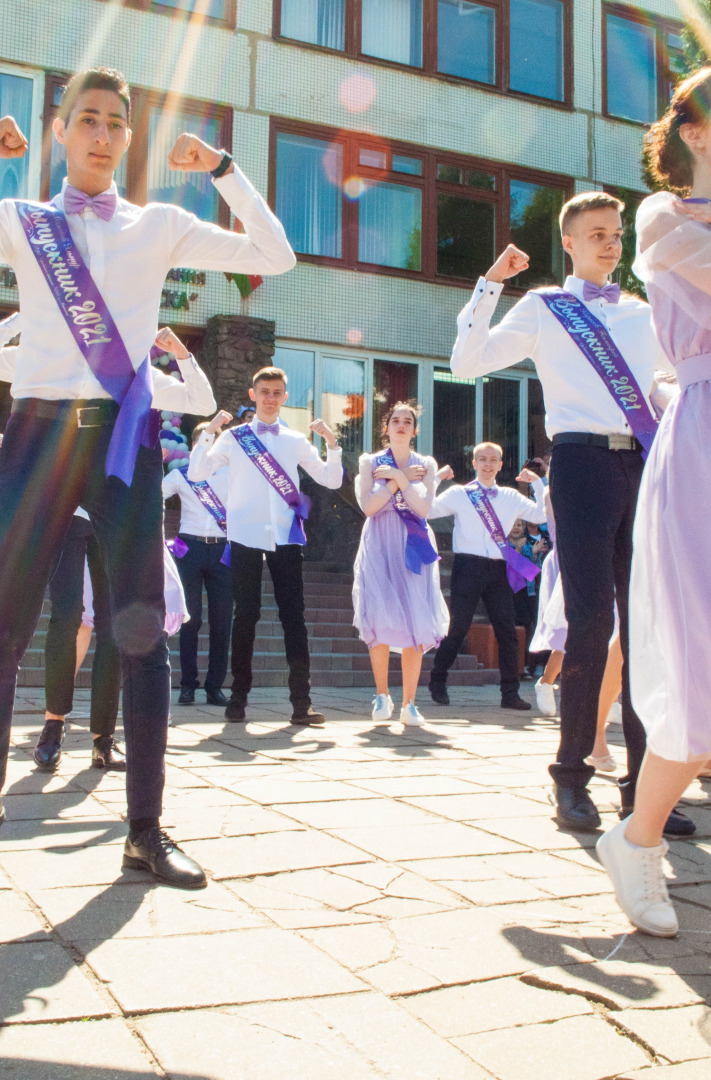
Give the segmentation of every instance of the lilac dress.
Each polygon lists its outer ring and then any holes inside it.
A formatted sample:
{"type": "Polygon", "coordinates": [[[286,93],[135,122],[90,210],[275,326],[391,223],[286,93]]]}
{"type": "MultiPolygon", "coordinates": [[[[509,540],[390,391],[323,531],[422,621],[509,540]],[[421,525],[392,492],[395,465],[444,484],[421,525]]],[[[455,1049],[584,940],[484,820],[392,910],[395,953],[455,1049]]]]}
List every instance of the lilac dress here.
{"type": "Polygon", "coordinates": [[[543,496],[552,548],[544,561],[541,573],[539,596],[538,618],[535,632],[529,647],[530,652],[564,651],[567,638],[568,626],[565,615],[563,594],[556,540],[555,522],[549,490],[547,487],[543,496]]]}
{"type": "MultiPolygon", "coordinates": [[[[405,563],[406,528],[399,516],[391,498],[380,511],[366,519],[355,563],[353,593],[354,623],[367,647],[385,644],[394,649],[417,647],[427,651],[437,646],[448,630],[449,613],[440,588],[439,565],[437,561],[423,566],[419,575],[409,570],[405,563]]],[[[357,492],[361,504],[373,491],[382,490],[387,481],[371,479],[376,455],[361,456],[357,492]]],[[[412,452],[407,465],[423,465],[433,478],[436,466],[433,458],[426,458],[412,452]]],[[[428,490],[423,482],[411,485],[417,495],[426,496],[428,490]]],[[[436,549],[434,534],[428,525],[429,539],[436,549]]]]}
{"type": "Polygon", "coordinates": [[[645,726],[651,750],[662,758],[682,762],[711,753],[711,227],[684,217],[673,194],[661,191],[644,200],[637,214],[638,256],[634,272],[645,282],[660,343],[676,369],[680,390],[666,409],[644,471],[635,522],[630,604],[630,667],[633,704],[645,726]]]}

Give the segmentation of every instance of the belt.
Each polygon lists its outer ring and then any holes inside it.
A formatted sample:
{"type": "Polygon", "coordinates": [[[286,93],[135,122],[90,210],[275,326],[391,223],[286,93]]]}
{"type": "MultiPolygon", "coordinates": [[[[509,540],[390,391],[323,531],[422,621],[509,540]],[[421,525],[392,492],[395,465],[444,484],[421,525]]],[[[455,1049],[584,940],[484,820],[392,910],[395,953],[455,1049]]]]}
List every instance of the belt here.
{"type": "Polygon", "coordinates": [[[640,451],[642,447],[638,440],[632,435],[613,434],[607,435],[601,435],[583,432],[563,432],[553,436],[552,442],[554,447],[561,444],[586,444],[616,451],[623,450],[640,451]]]}
{"type": "Polygon", "coordinates": [[[203,536],[181,533],[179,535],[184,541],[196,541],[208,544],[216,544],[226,542],[226,537],[203,536]]]}
{"type": "Polygon", "coordinates": [[[114,423],[119,411],[119,404],[112,399],[72,399],[50,400],[34,398],[20,398],[13,401],[11,413],[26,413],[42,419],[61,419],[72,422],[76,415],[76,426],[80,428],[101,426],[114,423]]]}

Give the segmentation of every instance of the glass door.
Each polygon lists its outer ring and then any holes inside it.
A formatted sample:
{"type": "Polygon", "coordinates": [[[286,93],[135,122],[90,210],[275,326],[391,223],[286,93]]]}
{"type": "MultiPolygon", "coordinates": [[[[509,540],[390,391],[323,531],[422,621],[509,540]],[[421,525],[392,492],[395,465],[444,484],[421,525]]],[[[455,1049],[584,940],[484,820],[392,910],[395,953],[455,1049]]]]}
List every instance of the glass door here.
{"type": "Polygon", "coordinates": [[[398,401],[418,401],[418,365],[413,363],[384,361],[376,359],[373,363],[373,388],[372,445],[374,453],[382,446],[382,422],[389,408],[398,401]]]}

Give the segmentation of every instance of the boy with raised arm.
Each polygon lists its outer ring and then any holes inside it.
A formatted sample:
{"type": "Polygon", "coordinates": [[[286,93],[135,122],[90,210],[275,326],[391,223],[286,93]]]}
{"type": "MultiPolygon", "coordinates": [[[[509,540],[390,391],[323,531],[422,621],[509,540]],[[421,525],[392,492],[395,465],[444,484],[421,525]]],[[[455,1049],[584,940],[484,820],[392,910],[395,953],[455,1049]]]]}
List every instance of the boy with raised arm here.
{"type": "MultiPolygon", "coordinates": [[[[124,850],[124,865],[148,869],[159,879],[180,887],[199,888],[207,884],[203,871],[160,830],[170,686],[167,640],[164,632],[162,458],[152,406],[153,377],[148,353],[156,334],[161,293],[167,272],[174,266],[264,274],[285,272],[296,262],[281,225],[226,151],[213,148],[192,134],[181,134],[169,153],[170,168],[211,173],[216,187],[246,230],[240,235],[202,221],[179,207],[155,203],[139,208],[118,196],[113,175],[130,143],[130,93],[123,76],[110,68],[79,72],[69,82],[52,129],[67,153],[67,180],[49,205],[9,199],[0,202],[0,261],[12,266],[17,276],[24,327],[12,391],[14,402],[0,454],[0,788],[5,778],[17,669],[34,629],[53,557],[77,506],[86,508],[97,536],[110,581],[114,634],[122,657],[129,835],[124,850]]],[[[0,119],[0,157],[23,156],[28,143],[12,116],[0,119]]]]}

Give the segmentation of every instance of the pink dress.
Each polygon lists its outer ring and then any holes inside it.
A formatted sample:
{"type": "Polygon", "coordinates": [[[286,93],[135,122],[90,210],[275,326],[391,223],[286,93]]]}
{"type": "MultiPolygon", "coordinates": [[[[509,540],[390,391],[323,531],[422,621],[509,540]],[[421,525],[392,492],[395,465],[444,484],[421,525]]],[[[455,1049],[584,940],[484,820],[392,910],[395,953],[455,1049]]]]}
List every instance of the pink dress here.
{"type": "Polygon", "coordinates": [[[529,647],[530,651],[534,653],[553,651],[564,651],[567,638],[568,626],[565,615],[563,594],[556,540],[555,522],[549,490],[547,487],[543,495],[552,549],[544,561],[541,573],[539,596],[538,618],[535,632],[529,647]]]}
{"type": "Polygon", "coordinates": [[[682,762],[711,753],[711,227],[685,218],[673,194],[661,191],[644,200],[637,214],[638,256],[634,271],[646,284],[659,342],[676,369],[680,390],[665,411],[643,475],[635,523],[630,603],[630,668],[633,703],[646,728],[649,746],[659,757],[682,762]]]}
{"type": "MultiPolygon", "coordinates": [[[[434,648],[447,633],[449,622],[449,613],[440,588],[439,562],[423,565],[419,575],[409,570],[405,563],[406,528],[400,518],[391,498],[382,509],[365,521],[354,568],[353,602],[354,606],[354,623],[368,648],[384,643],[394,649],[421,647],[424,652],[434,648]]],[[[356,493],[360,502],[386,485],[386,480],[372,480],[373,459],[379,455],[363,455],[360,460],[360,474],[357,481],[356,493]]],[[[408,465],[422,464],[434,477],[436,464],[432,458],[425,458],[412,452],[408,465]]],[[[427,492],[425,485],[421,483],[412,485],[418,495],[425,496],[427,492]]],[[[432,529],[428,526],[429,539],[436,549],[436,543],[432,529]]]]}

